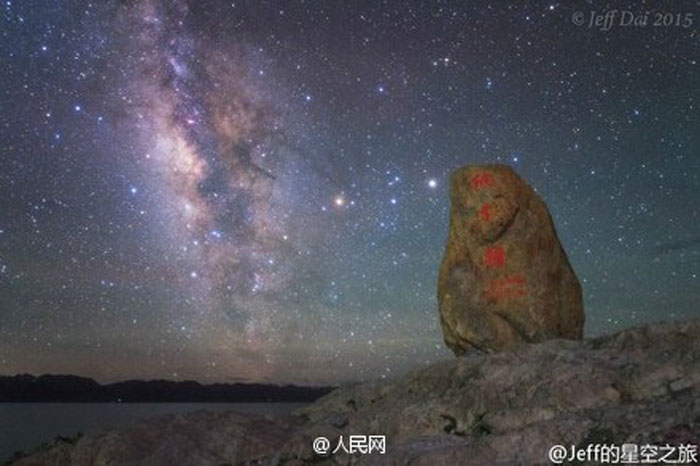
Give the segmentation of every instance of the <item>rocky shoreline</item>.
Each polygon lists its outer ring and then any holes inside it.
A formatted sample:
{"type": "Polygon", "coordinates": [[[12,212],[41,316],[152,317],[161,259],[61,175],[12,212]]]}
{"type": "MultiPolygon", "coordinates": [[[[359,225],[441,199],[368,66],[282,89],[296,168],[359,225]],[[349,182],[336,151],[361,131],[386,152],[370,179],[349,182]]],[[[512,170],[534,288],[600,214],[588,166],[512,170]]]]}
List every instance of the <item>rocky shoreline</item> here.
{"type": "Polygon", "coordinates": [[[217,413],[201,412],[155,418],[126,429],[102,432],[56,442],[11,463],[18,466],[49,465],[288,465],[317,464],[396,465],[516,465],[550,464],[547,453],[554,444],[584,448],[589,444],[700,445],[700,319],[648,325],[623,331],[613,335],[579,341],[561,339],[526,345],[512,351],[499,353],[471,353],[393,379],[338,388],[316,402],[287,416],[251,416],[233,412],[217,413]],[[334,449],[342,435],[346,444],[351,435],[385,435],[385,453],[317,455],[311,447],[314,439],[323,435],[334,449]]]}

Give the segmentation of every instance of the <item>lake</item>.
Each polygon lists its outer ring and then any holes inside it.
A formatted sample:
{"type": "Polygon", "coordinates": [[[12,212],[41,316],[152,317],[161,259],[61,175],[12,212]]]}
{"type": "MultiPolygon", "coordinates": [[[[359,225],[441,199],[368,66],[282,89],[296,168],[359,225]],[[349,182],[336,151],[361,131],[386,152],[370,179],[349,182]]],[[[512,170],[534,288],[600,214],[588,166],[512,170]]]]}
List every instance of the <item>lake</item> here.
{"type": "Polygon", "coordinates": [[[90,431],[126,426],[135,421],[165,414],[190,412],[199,410],[218,411],[236,410],[240,412],[260,414],[285,414],[308,403],[0,403],[0,465],[4,463],[17,450],[27,451],[58,436],[71,436],[79,432],[86,433],[90,431]]]}

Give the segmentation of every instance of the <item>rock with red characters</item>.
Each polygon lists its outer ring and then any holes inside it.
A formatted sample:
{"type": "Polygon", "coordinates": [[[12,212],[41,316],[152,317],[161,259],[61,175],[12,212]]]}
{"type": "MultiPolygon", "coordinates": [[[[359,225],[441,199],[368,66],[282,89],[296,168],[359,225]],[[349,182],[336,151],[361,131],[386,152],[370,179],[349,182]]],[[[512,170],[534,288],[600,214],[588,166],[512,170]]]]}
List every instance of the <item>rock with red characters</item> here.
{"type": "Polygon", "coordinates": [[[446,344],[459,356],[472,347],[487,351],[509,350],[523,343],[559,338],[578,339],[582,337],[584,318],[581,286],[558,239],[551,216],[545,204],[528,184],[506,165],[464,166],[453,173],[450,187],[451,207],[449,234],[439,275],[438,294],[441,321],[446,344]]]}

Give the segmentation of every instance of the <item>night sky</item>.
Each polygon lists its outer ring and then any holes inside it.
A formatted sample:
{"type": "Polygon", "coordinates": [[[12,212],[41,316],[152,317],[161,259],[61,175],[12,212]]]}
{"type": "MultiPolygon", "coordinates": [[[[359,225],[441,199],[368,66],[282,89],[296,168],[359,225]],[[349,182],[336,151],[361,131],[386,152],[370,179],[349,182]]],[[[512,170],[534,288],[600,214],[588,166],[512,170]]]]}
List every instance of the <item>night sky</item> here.
{"type": "Polygon", "coordinates": [[[498,162],[512,165],[543,196],[584,291],[587,337],[639,324],[700,315],[700,96],[698,3],[664,2],[634,9],[693,15],[693,25],[651,26],[609,29],[574,25],[573,16],[615,8],[596,3],[496,2],[292,1],[211,2],[127,1],[61,2],[12,0],[1,3],[0,74],[0,373],[71,373],[108,381],[132,378],[196,379],[203,382],[263,381],[317,384],[386,378],[453,355],[443,344],[436,301],[436,278],[447,234],[449,172],[465,164],[498,162]]]}

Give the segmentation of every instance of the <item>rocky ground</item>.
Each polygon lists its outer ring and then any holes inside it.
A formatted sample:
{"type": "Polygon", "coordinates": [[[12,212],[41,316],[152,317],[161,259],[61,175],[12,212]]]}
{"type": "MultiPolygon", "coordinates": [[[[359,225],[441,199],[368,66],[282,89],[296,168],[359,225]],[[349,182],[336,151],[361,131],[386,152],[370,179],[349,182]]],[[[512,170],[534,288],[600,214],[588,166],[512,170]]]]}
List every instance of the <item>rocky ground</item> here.
{"type": "Polygon", "coordinates": [[[14,461],[14,465],[246,465],[352,464],[363,465],[527,465],[550,464],[546,453],[553,444],[584,446],[593,443],[621,444],[628,443],[659,445],[700,444],[700,319],[638,327],[609,336],[581,341],[555,340],[525,346],[510,352],[492,354],[474,353],[425,368],[392,380],[342,387],[290,416],[278,417],[204,412],[155,418],[124,430],[97,433],[71,439],[59,439],[28,456],[14,461]],[[318,436],[327,437],[334,449],[341,434],[347,447],[349,435],[386,435],[386,453],[316,455],[311,442],[318,436]]]}

